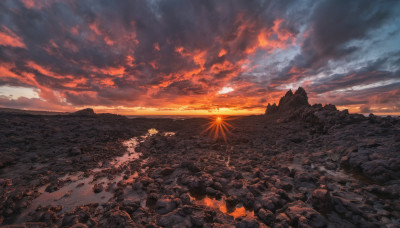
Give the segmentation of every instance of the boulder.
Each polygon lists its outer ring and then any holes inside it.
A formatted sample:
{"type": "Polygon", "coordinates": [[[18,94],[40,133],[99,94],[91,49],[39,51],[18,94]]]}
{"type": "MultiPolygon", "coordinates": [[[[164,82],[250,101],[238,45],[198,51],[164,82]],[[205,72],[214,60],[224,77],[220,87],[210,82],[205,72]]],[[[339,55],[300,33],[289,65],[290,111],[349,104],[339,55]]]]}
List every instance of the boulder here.
{"type": "Polygon", "coordinates": [[[236,223],[236,228],[258,228],[260,227],[259,223],[255,220],[247,218],[242,219],[237,225],[236,223]]]}
{"type": "Polygon", "coordinates": [[[174,210],[177,206],[175,201],[171,199],[161,199],[157,200],[155,207],[156,212],[159,214],[166,214],[174,210]]]}
{"type": "Polygon", "coordinates": [[[288,207],[285,212],[292,222],[294,222],[298,221],[300,226],[300,224],[308,225],[314,227],[326,227],[327,223],[326,219],[319,213],[313,209],[307,206],[304,202],[300,201],[295,201],[295,202],[288,204],[288,207]]]}
{"type": "Polygon", "coordinates": [[[317,189],[313,191],[312,198],[312,204],[315,209],[321,212],[325,213],[331,210],[332,206],[332,201],[330,193],[325,189],[317,189]]]}
{"type": "Polygon", "coordinates": [[[96,183],[93,187],[94,194],[95,193],[99,193],[103,191],[104,189],[103,185],[101,184],[96,183]]]}
{"type": "Polygon", "coordinates": [[[274,215],[271,211],[263,209],[260,209],[257,214],[258,218],[264,223],[267,225],[271,225],[274,220],[274,215]]]}

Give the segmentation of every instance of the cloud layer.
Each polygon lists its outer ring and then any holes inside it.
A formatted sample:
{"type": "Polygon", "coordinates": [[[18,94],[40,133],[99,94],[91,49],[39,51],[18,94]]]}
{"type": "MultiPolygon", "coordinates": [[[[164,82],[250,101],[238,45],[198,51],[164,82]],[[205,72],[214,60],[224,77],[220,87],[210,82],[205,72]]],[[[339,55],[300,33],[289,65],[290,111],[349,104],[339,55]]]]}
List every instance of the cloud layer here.
{"type": "Polygon", "coordinates": [[[310,94],[311,102],[333,103],[354,111],[373,112],[400,112],[400,86],[400,4],[396,1],[337,1],[333,0],[315,1],[187,1],[183,0],[113,1],[6,0],[0,2],[0,106],[9,107],[66,111],[89,106],[101,110],[136,114],[221,112],[250,113],[262,112],[267,103],[276,101],[287,89],[303,85],[310,94]],[[1,88],[25,87],[31,88],[38,94],[34,97],[20,96],[16,88],[14,96],[2,95],[1,88]]]}

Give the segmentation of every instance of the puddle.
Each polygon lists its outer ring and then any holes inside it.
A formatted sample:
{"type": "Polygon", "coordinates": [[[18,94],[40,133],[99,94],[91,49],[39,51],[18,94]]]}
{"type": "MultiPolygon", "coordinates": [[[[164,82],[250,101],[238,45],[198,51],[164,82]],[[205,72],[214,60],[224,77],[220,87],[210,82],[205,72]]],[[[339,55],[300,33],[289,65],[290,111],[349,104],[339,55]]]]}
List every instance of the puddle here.
{"type": "MultiPolygon", "coordinates": [[[[35,198],[26,210],[22,213],[16,223],[20,223],[25,221],[26,217],[30,213],[35,211],[38,206],[52,206],[63,205],[62,212],[67,212],[71,211],[77,206],[83,205],[96,202],[97,203],[104,203],[111,199],[113,195],[111,189],[116,186],[117,182],[116,180],[108,180],[107,178],[103,178],[96,180],[92,179],[95,177],[91,176],[85,178],[72,176],[74,179],[78,177],[78,180],[68,183],[58,190],[51,193],[45,192],[47,185],[41,187],[37,190],[42,193],[39,197],[35,198]],[[102,192],[94,194],[93,189],[94,184],[103,184],[103,187],[109,191],[103,190],[102,192]]],[[[66,178],[70,180],[70,177],[66,178]]]]}
{"type": "MultiPolygon", "coordinates": [[[[321,166],[317,167],[319,171],[325,172],[325,175],[329,176],[335,180],[337,181],[342,180],[354,180],[354,178],[353,178],[343,170],[342,169],[338,170],[332,170],[328,169],[324,166],[321,166]]],[[[307,171],[303,166],[301,162],[300,158],[295,158],[292,163],[288,164],[285,166],[291,170],[306,171],[307,171]]],[[[316,165],[312,164],[310,166],[311,169],[314,169],[316,165]]]]}
{"type": "Polygon", "coordinates": [[[212,198],[208,196],[202,197],[204,198],[199,198],[190,196],[191,199],[195,204],[205,206],[210,208],[217,209],[223,213],[231,216],[235,219],[239,217],[247,217],[254,218],[254,211],[250,210],[247,210],[244,206],[240,205],[236,205],[238,206],[232,208],[228,207],[227,206],[226,201],[222,198],[218,200],[219,199],[212,198]]]}
{"type": "MultiPolygon", "coordinates": [[[[112,167],[117,168],[122,167],[130,162],[140,159],[141,153],[135,151],[136,146],[147,138],[158,133],[158,130],[153,128],[148,130],[148,133],[140,137],[135,137],[125,141],[122,143],[127,147],[127,151],[124,155],[115,158],[110,162],[106,162],[99,164],[100,167],[95,168],[88,172],[91,176],[85,176],[83,172],[79,172],[72,174],[68,174],[63,177],[59,178],[59,182],[64,182],[64,186],[52,193],[44,192],[48,185],[41,186],[38,190],[42,194],[33,200],[26,210],[21,214],[17,220],[17,223],[21,223],[25,221],[30,212],[34,212],[38,206],[52,206],[63,205],[62,213],[72,211],[75,207],[91,203],[104,203],[110,200],[113,196],[114,189],[121,180],[126,184],[133,183],[139,177],[139,173],[135,172],[131,175],[124,179],[124,171],[122,170],[120,174],[115,175],[111,178],[103,177],[96,178],[97,174],[112,167]],[[98,193],[94,193],[93,188],[94,184],[102,184],[104,189],[104,190],[98,193]]],[[[174,132],[164,132],[163,136],[171,136],[175,134],[174,132]]],[[[140,166],[142,166],[147,162],[147,158],[141,161],[140,166]]],[[[146,171],[141,168],[141,172],[146,171]]]]}
{"type": "Polygon", "coordinates": [[[110,164],[110,166],[117,168],[118,168],[132,161],[139,159],[141,153],[136,152],[135,149],[139,142],[137,137],[135,137],[128,140],[123,143],[127,148],[127,153],[119,157],[115,157],[113,161],[110,164]]]}

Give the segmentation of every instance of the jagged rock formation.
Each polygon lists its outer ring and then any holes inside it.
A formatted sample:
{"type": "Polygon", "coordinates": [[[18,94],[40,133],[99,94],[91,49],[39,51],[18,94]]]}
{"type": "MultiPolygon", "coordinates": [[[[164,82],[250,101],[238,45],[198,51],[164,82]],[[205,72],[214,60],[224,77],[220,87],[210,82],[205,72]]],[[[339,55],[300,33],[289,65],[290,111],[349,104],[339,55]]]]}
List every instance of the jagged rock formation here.
{"type": "Polygon", "coordinates": [[[324,125],[328,128],[335,124],[342,123],[352,123],[355,121],[366,119],[363,115],[359,114],[354,114],[350,115],[346,109],[341,111],[337,110],[336,106],[331,104],[327,104],[324,106],[321,104],[315,104],[311,106],[308,101],[308,97],[306,91],[300,86],[295,93],[290,90],[281,98],[278,105],[274,104],[268,104],[265,114],[270,121],[276,121],[279,123],[285,122],[289,122],[295,120],[301,120],[315,124],[319,124],[324,125]]]}
{"type": "Polygon", "coordinates": [[[266,110],[266,115],[283,114],[287,114],[304,107],[309,107],[310,105],[308,102],[308,97],[306,91],[301,87],[299,87],[297,91],[293,94],[294,93],[290,90],[280,99],[278,107],[275,103],[271,105],[269,103],[266,110]]]}

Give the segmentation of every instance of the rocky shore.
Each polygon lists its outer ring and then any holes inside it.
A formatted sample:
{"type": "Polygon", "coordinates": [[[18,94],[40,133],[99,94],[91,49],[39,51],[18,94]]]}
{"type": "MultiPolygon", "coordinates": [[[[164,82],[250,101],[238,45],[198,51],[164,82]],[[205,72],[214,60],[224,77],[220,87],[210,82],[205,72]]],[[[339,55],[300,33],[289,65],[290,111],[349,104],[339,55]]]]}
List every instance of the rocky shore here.
{"type": "Polygon", "coordinates": [[[300,87],[295,93],[288,91],[278,104],[268,105],[265,115],[230,118],[225,119],[232,127],[227,134],[226,141],[221,137],[211,137],[209,132],[204,131],[211,119],[199,118],[181,120],[136,118],[132,119],[110,114],[96,114],[90,109],[67,115],[40,115],[0,113],[0,225],[19,227],[290,227],[400,227],[400,119],[396,117],[365,116],[337,110],[334,105],[310,105],[305,91],[300,87]]]}

